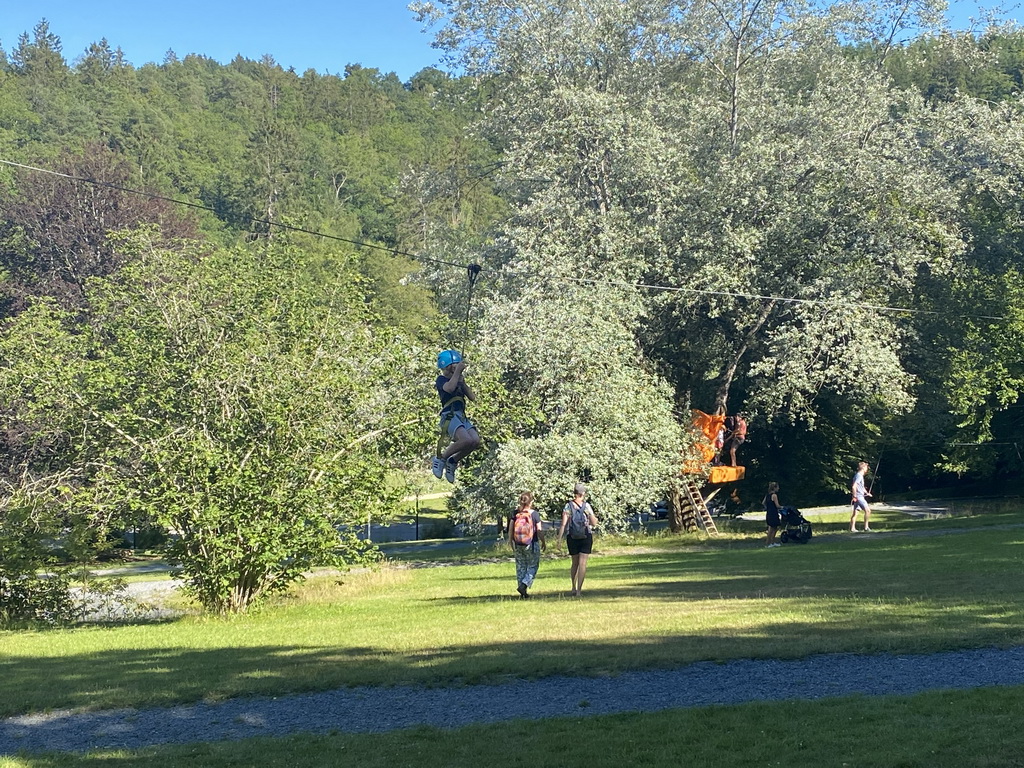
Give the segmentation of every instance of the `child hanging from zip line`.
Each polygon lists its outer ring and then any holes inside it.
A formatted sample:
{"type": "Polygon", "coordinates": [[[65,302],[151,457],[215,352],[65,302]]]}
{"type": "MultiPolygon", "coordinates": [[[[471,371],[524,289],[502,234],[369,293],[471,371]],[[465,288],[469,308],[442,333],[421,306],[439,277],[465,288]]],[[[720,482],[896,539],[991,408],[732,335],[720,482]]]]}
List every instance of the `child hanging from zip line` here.
{"type": "Polygon", "coordinates": [[[437,454],[432,461],[432,473],[439,479],[443,477],[450,483],[454,483],[457,464],[480,445],[480,436],[465,414],[466,400],[475,401],[475,395],[465,380],[464,373],[467,364],[457,350],[445,350],[438,354],[437,364],[441,374],[436,378],[436,386],[441,404],[439,429],[441,434],[438,443],[437,454]],[[447,439],[451,441],[445,449],[444,444],[447,439]]]}

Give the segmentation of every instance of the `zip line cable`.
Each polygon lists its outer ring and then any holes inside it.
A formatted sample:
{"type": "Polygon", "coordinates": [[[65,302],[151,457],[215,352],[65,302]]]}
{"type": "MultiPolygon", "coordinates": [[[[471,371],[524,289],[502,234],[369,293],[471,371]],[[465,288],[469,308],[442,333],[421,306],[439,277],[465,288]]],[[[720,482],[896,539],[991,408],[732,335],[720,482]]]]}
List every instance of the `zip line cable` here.
{"type": "Polygon", "coordinates": [[[463,326],[463,330],[462,347],[464,352],[468,337],[468,331],[472,301],[473,290],[475,286],[477,278],[481,270],[481,266],[477,263],[467,264],[467,273],[469,284],[467,297],[465,318],[463,326]]]}
{"type": "MultiPolygon", "coordinates": [[[[7,160],[0,158],[0,164],[64,178],[124,192],[191,208],[217,213],[216,209],[202,204],[168,197],[99,180],[36,167],[7,160]]],[[[420,261],[424,261],[452,267],[464,268],[466,265],[407,252],[394,248],[324,233],[256,217],[248,217],[251,222],[302,233],[408,257],[420,261]]]]}
{"type": "MultiPolygon", "coordinates": [[[[546,279],[552,282],[608,286],[642,290],[737,298],[795,304],[820,305],[833,308],[858,308],[872,311],[954,317],[999,321],[1005,320],[1005,316],[998,316],[952,313],[903,307],[897,307],[860,302],[836,302],[826,299],[813,299],[767,295],[734,291],[727,291],[641,283],[564,275],[546,276],[530,271],[505,270],[502,275],[546,279]]],[[[468,270],[470,284],[469,299],[481,268],[479,264],[459,263],[408,252],[398,249],[337,236],[256,217],[248,217],[251,222],[342,242],[406,257],[419,261],[468,270]]],[[[111,183],[0,159],[0,164],[64,178],[78,182],[90,184],[217,214],[217,210],[209,206],[147,192],[111,183]]],[[[469,306],[467,301],[467,314],[464,330],[468,325],[469,306]]]]}
{"type": "MultiPolygon", "coordinates": [[[[638,283],[561,275],[546,278],[554,282],[564,282],[594,285],[604,285],[656,291],[737,298],[765,301],[776,301],[782,303],[821,305],[834,308],[860,308],[880,312],[886,312],[958,317],[965,318],[1005,321],[1005,316],[996,316],[952,313],[903,307],[897,307],[860,302],[835,302],[828,299],[813,299],[756,294],[752,293],[638,283]]],[[[504,274],[512,274],[520,276],[537,276],[536,273],[508,271],[504,274]]]]}

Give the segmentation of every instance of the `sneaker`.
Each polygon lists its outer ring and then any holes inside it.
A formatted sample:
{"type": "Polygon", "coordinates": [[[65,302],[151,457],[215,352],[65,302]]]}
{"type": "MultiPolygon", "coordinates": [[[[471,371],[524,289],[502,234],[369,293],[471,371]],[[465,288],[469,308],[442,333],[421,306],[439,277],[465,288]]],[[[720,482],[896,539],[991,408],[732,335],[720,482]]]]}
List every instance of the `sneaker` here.
{"type": "Polygon", "coordinates": [[[450,483],[455,483],[455,475],[457,464],[449,460],[444,465],[444,478],[450,483]]]}
{"type": "Polygon", "coordinates": [[[527,588],[524,583],[520,582],[517,587],[517,591],[521,598],[528,598],[527,592],[527,588]]]}
{"type": "Polygon", "coordinates": [[[437,456],[432,459],[432,471],[434,476],[438,479],[442,479],[444,473],[445,461],[437,456]]]}

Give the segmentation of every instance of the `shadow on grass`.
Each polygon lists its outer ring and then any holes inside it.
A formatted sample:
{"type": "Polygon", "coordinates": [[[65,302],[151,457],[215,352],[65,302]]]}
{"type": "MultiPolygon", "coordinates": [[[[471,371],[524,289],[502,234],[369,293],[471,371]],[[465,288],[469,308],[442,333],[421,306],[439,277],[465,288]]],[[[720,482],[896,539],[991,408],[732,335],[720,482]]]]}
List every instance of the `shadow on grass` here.
{"type": "MultiPolygon", "coordinates": [[[[956,606],[957,622],[942,620],[953,606],[937,602],[892,616],[883,611],[866,615],[861,611],[836,612],[827,623],[764,618],[742,629],[653,633],[616,640],[510,640],[506,642],[456,643],[443,647],[387,653],[368,647],[305,648],[285,645],[231,649],[116,650],[92,654],[87,658],[7,659],[0,666],[8,692],[0,714],[9,715],[58,707],[78,710],[165,706],[183,702],[214,701],[238,696],[277,695],[359,685],[410,683],[424,685],[497,682],[514,677],[615,674],[629,669],[669,668],[700,660],[718,661],[733,658],[795,658],[818,652],[922,652],[955,647],[963,641],[960,631],[964,622],[972,624],[972,646],[1007,644],[1007,626],[1019,627],[1023,617],[1019,605],[1011,615],[994,605],[956,606]]],[[[616,595],[598,589],[578,603],[582,610],[591,601],[616,595]]]]}

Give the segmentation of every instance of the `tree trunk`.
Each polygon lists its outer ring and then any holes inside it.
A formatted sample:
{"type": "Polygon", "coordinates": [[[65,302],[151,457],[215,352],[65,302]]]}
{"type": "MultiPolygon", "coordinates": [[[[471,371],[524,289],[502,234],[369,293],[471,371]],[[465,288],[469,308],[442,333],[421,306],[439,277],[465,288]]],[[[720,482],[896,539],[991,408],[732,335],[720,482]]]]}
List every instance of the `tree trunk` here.
{"type": "Polygon", "coordinates": [[[766,303],[760,315],[754,325],[749,329],[743,342],[719,377],[719,382],[715,397],[714,408],[714,414],[728,414],[728,394],[740,363],[754,339],[769,317],[776,304],[776,300],[772,300],[766,303]]]}
{"type": "Polygon", "coordinates": [[[669,526],[672,533],[679,533],[683,532],[682,507],[681,495],[678,486],[674,484],[670,494],[669,522],[669,526]]]}

